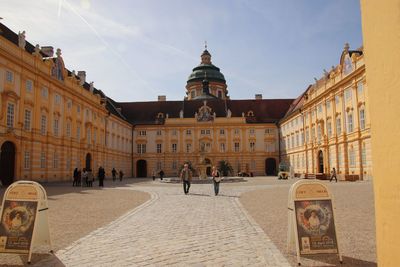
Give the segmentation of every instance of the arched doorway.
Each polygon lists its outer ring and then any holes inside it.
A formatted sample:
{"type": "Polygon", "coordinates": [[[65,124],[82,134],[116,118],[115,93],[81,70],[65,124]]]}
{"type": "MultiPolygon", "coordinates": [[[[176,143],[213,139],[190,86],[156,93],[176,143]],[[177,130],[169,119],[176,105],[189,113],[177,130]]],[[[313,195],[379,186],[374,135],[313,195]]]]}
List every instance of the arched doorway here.
{"type": "Polygon", "coordinates": [[[85,166],[86,170],[91,170],[91,154],[89,153],[87,153],[86,156],[85,166]]]}
{"type": "Polygon", "coordinates": [[[7,141],[2,144],[1,148],[0,159],[0,177],[2,185],[6,186],[11,184],[14,180],[15,158],[15,146],[12,142],[8,141],[7,141]]]}
{"type": "Polygon", "coordinates": [[[318,173],[324,173],[324,164],[323,153],[321,149],[318,153],[318,173]]]}
{"type": "Polygon", "coordinates": [[[276,175],[276,160],[273,158],[267,158],[265,161],[265,172],[267,176],[271,176],[276,175]]]}
{"type": "Polygon", "coordinates": [[[146,160],[138,160],[136,166],[137,173],[137,177],[147,177],[147,164],[146,160]]]}
{"type": "Polygon", "coordinates": [[[212,171],[211,160],[207,158],[206,157],[204,161],[206,165],[206,172],[207,176],[211,176],[212,171]]]}

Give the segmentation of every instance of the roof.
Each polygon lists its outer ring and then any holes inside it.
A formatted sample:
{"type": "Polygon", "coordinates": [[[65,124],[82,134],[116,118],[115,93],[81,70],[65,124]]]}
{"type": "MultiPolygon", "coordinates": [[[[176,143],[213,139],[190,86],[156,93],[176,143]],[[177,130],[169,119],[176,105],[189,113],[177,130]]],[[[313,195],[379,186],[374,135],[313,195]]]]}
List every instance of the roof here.
{"type": "MultiPolygon", "coordinates": [[[[284,116],[294,99],[274,99],[252,100],[234,100],[208,99],[207,104],[217,116],[215,117],[227,117],[228,108],[231,112],[231,117],[242,117],[242,112],[246,117],[246,123],[276,123],[284,116]],[[247,116],[247,111],[252,111],[255,116],[247,116]]],[[[165,119],[168,113],[168,118],[178,118],[182,109],[184,118],[194,118],[200,107],[204,105],[204,100],[185,100],[183,101],[162,101],[140,102],[127,102],[117,103],[118,107],[122,107],[122,113],[131,124],[138,125],[153,125],[165,123],[164,119],[158,119],[158,114],[162,113],[165,119]]]]}

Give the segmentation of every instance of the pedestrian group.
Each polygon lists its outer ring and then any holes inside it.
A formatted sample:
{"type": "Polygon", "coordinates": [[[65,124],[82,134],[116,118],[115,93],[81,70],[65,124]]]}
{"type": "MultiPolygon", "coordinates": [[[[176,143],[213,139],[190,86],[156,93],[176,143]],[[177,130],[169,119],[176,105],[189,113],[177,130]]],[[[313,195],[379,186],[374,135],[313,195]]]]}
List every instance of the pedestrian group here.
{"type": "MultiPolygon", "coordinates": [[[[81,186],[92,187],[95,180],[95,176],[91,169],[88,169],[84,168],[81,170],[77,168],[75,168],[73,172],[73,186],[81,186]]],[[[100,166],[97,173],[97,177],[99,182],[99,187],[103,187],[106,174],[105,169],[101,166],[100,166]]],[[[111,172],[112,176],[113,182],[115,182],[117,177],[117,172],[115,168],[113,168],[111,172]]],[[[122,181],[124,174],[122,170],[118,171],[119,181],[122,181]]]]}

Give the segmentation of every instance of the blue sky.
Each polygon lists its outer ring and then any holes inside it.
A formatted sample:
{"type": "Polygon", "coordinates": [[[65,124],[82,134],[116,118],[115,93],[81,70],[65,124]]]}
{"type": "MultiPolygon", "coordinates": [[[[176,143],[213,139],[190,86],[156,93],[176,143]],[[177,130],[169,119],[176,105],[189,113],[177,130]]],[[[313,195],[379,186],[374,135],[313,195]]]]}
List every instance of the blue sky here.
{"type": "Polygon", "coordinates": [[[204,49],[204,41],[207,41],[213,64],[219,67],[227,80],[229,94],[232,99],[251,99],[259,92],[266,98],[294,98],[301,94],[314,79],[322,76],[323,70],[339,63],[339,58],[345,42],[349,42],[351,49],[359,48],[362,44],[360,9],[358,0],[337,0],[333,1],[313,0],[207,0],[200,1],[184,0],[114,0],[52,0],[30,1],[17,0],[9,1],[0,0],[0,21],[16,32],[25,30],[27,40],[34,44],[49,45],[61,48],[66,66],[71,70],[86,70],[88,81],[94,81],[95,86],[117,101],[155,101],[158,95],[166,95],[168,100],[180,100],[184,98],[186,81],[192,69],[200,63],[200,55],[204,49]]]}

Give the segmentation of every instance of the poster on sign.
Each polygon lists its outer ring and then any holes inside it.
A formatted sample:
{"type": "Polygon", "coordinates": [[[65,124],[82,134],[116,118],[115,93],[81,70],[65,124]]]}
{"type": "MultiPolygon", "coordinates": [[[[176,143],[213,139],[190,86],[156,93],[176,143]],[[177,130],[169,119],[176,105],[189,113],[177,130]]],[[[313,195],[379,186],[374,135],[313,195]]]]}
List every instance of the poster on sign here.
{"type": "Polygon", "coordinates": [[[297,229],[300,252],[301,255],[327,253],[338,253],[336,234],[331,200],[307,200],[305,201],[295,201],[295,212],[297,225],[297,229]]]}
{"type": "Polygon", "coordinates": [[[37,201],[23,201],[5,200],[1,216],[0,235],[0,252],[28,254],[31,246],[33,231],[34,228],[37,210],[37,201]]]}
{"type": "Polygon", "coordinates": [[[288,205],[288,253],[293,245],[296,247],[297,259],[298,264],[300,265],[300,256],[306,255],[327,254],[337,254],[342,264],[342,257],[339,248],[339,244],[337,236],[337,232],[335,223],[333,197],[328,187],[320,181],[312,181],[300,180],[292,185],[289,192],[288,205]]]}

